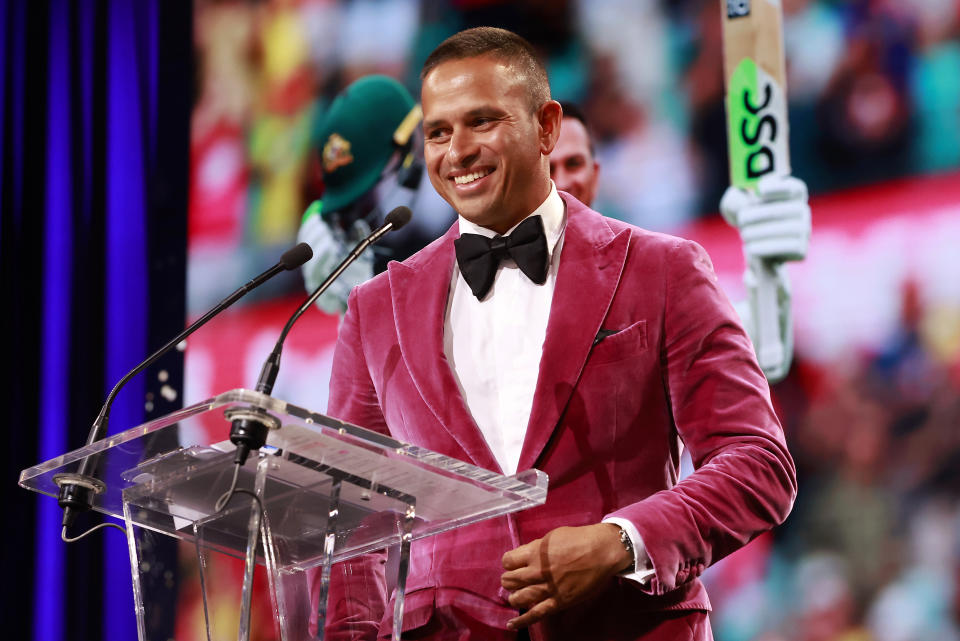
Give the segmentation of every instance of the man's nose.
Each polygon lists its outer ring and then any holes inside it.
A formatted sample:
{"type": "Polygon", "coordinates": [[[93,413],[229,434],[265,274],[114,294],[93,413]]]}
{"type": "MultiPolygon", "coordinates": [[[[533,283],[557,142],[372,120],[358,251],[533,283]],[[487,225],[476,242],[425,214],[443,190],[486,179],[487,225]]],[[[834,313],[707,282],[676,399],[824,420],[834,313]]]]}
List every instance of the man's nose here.
{"type": "Polygon", "coordinates": [[[469,166],[476,158],[479,152],[479,148],[476,139],[469,130],[455,130],[451,135],[448,155],[451,162],[455,165],[461,167],[469,166]]]}

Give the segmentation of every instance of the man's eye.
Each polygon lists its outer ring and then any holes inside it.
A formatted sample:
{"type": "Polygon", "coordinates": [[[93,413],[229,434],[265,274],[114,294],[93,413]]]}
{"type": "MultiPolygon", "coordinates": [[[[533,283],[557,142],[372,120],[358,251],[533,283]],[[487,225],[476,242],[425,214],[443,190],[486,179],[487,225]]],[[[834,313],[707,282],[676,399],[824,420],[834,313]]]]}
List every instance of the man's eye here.
{"type": "Polygon", "coordinates": [[[476,127],[487,125],[493,122],[493,119],[488,117],[478,117],[473,121],[473,125],[476,127]]]}
{"type": "Polygon", "coordinates": [[[445,134],[444,130],[440,129],[433,129],[428,132],[426,136],[427,140],[434,140],[442,138],[445,134]]]}

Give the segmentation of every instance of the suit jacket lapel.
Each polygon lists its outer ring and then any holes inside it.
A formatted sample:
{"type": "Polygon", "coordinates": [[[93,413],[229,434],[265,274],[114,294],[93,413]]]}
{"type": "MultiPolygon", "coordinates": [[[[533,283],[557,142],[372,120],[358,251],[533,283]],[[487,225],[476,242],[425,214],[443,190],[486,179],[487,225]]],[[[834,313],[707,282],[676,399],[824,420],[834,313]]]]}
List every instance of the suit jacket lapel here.
{"type": "Polygon", "coordinates": [[[524,470],[534,466],[557,426],[563,411],[567,406],[596,336],[609,309],[625,263],[630,232],[625,230],[615,235],[601,216],[571,198],[566,198],[568,215],[560,259],[560,263],[540,365],[537,385],[518,468],[524,470]]]}
{"type": "Polygon", "coordinates": [[[454,261],[453,241],[459,234],[455,223],[445,235],[423,250],[413,260],[406,263],[391,262],[388,267],[395,323],[401,353],[415,385],[423,400],[442,426],[461,447],[469,460],[478,466],[499,472],[501,469],[467,407],[443,349],[444,320],[454,261]]]}

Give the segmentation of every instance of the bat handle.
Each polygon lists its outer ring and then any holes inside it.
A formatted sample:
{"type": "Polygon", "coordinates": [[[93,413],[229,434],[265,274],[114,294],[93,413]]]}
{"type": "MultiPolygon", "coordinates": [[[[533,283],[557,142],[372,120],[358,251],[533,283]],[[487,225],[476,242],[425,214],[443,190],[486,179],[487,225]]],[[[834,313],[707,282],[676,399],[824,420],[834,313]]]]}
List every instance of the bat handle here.
{"type": "Polygon", "coordinates": [[[749,258],[745,277],[748,290],[755,291],[752,308],[756,337],[755,347],[759,365],[764,372],[777,371],[781,369],[786,355],[786,349],[781,332],[779,294],[779,278],[773,263],[759,258],[749,258]]]}

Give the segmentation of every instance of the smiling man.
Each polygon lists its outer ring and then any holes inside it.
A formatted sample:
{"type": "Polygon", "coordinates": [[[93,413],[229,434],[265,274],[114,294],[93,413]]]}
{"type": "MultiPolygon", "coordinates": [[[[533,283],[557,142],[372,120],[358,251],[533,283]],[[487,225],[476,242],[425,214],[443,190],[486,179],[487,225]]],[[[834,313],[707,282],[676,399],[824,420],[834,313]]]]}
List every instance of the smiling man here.
{"type": "MultiPolygon", "coordinates": [[[[705,568],[787,517],[796,491],[794,467],[748,339],[718,285],[707,255],[696,244],[608,219],[554,188],[548,160],[557,143],[563,110],[550,96],[545,70],[526,41],[504,30],[478,27],[452,36],[429,56],[421,73],[426,165],[433,186],[458,211],[459,221],[443,236],[407,260],[353,290],[335,351],[329,414],[507,475],[536,466],[551,477],[546,505],[417,541],[412,547],[403,635],[409,639],[558,640],[710,639],[709,599],[698,577],[705,568]],[[678,484],[680,452],[688,447],[697,471],[678,484]]],[[[332,578],[328,638],[383,638],[393,630],[392,611],[384,586],[382,556],[370,555],[339,568],[332,578]]]]}

